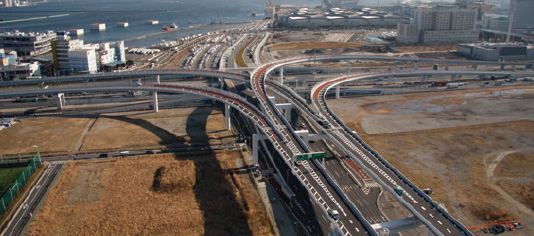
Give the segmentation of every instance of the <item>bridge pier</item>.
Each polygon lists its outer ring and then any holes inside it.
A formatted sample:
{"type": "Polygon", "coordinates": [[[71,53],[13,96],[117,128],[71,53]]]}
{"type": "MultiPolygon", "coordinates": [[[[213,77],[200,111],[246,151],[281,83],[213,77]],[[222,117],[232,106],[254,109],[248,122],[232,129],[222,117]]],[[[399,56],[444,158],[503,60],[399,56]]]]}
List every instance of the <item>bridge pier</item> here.
{"type": "Polygon", "coordinates": [[[501,64],[500,69],[500,71],[503,71],[505,67],[505,65],[503,64],[501,64]]]}
{"type": "Polygon", "coordinates": [[[57,109],[61,111],[65,105],[65,98],[64,93],[58,93],[57,96],[57,109]]]}
{"type": "Polygon", "coordinates": [[[419,66],[419,62],[415,61],[414,64],[414,70],[418,70],[419,66]]]}
{"type": "Polygon", "coordinates": [[[293,108],[293,104],[291,103],[285,103],[277,104],[276,102],[276,98],[272,96],[269,96],[268,99],[272,101],[277,109],[281,109],[284,111],[284,115],[287,120],[290,120],[291,118],[291,109],[293,108]]]}
{"type": "Polygon", "coordinates": [[[231,118],[230,120],[231,114],[231,109],[230,105],[226,104],[224,105],[225,109],[225,114],[224,112],[225,120],[225,128],[226,130],[230,130],[231,128],[231,118]]]}
{"type": "Polygon", "coordinates": [[[448,71],[449,69],[449,63],[446,63],[445,66],[445,70],[448,71]]]}
{"type": "Polygon", "coordinates": [[[283,86],[284,82],[284,71],[283,67],[280,67],[279,70],[280,84],[282,84],[283,86]]]}
{"type": "Polygon", "coordinates": [[[350,60],[347,60],[347,75],[350,75],[351,71],[350,70],[350,60]]]}
{"type": "MultiPolygon", "coordinates": [[[[155,113],[159,112],[158,95],[157,91],[156,93],[155,91],[153,94],[153,108],[155,113]]],[[[160,75],[157,75],[156,78],[156,84],[160,84],[160,75]]]]}
{"type": "Polygon", "coordinates": [[[335,98],[338,99],[340,98],[340,86],[336,86],[335,93],[335,98]]]}
{"type": "Polygon", "coordinates": [[[268,137],[264,134],[253,134],[252,136],[252,140],[253,158],[253,165],[256,166],[258,165],[259,151],[259,141],[268,139],[266,138],[268,137]]]}
{"type": "Polygon", "coordinates": [[[223,90],[224,88],[224,80],[222,78],[218,78],[219,84],[220,89],[223,90]]]}
{"type": "Polygon", "coordinates": [[[472,69],[476,71],[478,68],[478,66],[479,65],[475,64],[471,67],[474,68],[472,69]]]}
{"type": "Polygon", "coordinates": [[[298,130],[294,132],[307,144],[311,141],[316,141],[328,139],[328,136],[325,134],[311,134],[310,135],[309,130],[298,130]]]}

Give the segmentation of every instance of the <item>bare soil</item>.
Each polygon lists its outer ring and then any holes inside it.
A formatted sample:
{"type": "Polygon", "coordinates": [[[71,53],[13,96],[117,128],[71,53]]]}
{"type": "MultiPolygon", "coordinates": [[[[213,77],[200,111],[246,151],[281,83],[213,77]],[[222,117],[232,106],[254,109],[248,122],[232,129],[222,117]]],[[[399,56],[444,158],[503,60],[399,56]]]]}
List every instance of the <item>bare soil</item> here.
{"type": "Polygon", "coordinates": [[[236,165],[236,158],[242,158],[241,153],[234,151],[192,156],[176,156],[169,154],[146,157],[70,162],[65,169],[56,185],[51,190],[49,196],[31,224],[27,235],[272,235],[273,231],[258,193],[251,182],[248,171],[237,172],[244,167],[236,165]]]}
{"type": "MultiPolygon", "coordinates": [[[[500,89],[452,91],[404,95],[366,97],[329,100],[329,105],[351,129],[355,129],[364,140],[417,185],[421,188],[433,188],[432,198],[438,202],[444,203],[450,213],[468,227],[500,220],[520,220],[528,226],[534,224],[534,217],[526,210],[522,209],[522,204],[532,208],[532,185],[530,181],[534,173],[533,162],[529,160],[534,152],[534,127],[531,91],[526,87],[521,93],[514,89],[500,89]],[[522,156],[506,157],[495,171],[498,185],[486,175],[492,159],[509,150],[522,156]],[[499,192],[499,188],[505,189],[506,193],[499,192]],[[465,207],[458,207],[461,202],[465,207]]],[[[529,235],[533,232],[527,228],[513,233],[517,235],[529,235]]]]}

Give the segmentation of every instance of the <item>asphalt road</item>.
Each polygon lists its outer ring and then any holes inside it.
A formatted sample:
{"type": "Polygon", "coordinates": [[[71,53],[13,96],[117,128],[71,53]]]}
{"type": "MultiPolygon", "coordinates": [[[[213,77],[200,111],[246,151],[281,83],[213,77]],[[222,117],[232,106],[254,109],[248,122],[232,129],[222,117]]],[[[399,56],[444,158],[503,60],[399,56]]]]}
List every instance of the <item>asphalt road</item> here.
{"type": "Polygon", "coordinates": [[[30,220],[32,218],[32,214],[48,190],[55,177],[61,168],[63,164],[54,163],[49,166],[44,172],[39,180],[33,185],[28,193],[24,198],[18,209],[12,217],[12,218],[6,229],[2,233],[3,236],[11,236],[20,235],[26,225],[30,220]]]}

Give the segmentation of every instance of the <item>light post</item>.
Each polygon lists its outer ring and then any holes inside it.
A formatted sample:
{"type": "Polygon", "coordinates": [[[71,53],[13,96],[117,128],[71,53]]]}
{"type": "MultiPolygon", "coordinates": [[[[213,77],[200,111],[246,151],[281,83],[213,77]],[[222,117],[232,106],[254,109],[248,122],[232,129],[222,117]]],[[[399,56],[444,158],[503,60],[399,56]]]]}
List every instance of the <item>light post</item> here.
{"type": "MultiPolygon", "coordinates": [[[[32,146],[35,148],[37,152],[37,157],[40,164],[41,162],[40,153],[39,148],[40,147],[36,145],[32,146]]],[[[36,165],[34,160],[34,168],[36,168],[36,165]]]]}

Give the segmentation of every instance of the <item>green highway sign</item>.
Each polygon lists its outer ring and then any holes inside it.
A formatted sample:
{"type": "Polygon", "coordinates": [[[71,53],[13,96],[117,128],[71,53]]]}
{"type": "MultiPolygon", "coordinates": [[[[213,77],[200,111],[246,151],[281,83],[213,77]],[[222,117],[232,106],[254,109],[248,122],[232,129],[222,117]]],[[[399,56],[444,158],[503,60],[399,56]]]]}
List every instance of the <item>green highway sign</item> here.
{"type": "Polygon", "coordinates": [[[327,154],[326,156],[326,153],[312,153],[311,155],[311,159],[317,160],[318,159],[322,159],[326,158],[327,154]]]}
{"type": "Polygon", "coordinates": [[[303,154],[295,155],[295,160],[298,161],[304,161],[310,159],[316,160],[319,159],[323,159],[327,157],[326,153],[305,153],[303,154]]]}
{"type": "Polygon", "coordinates": [[[297,161],[304,161],[308,159],[308,154],[299,154],[301,155],[297,155],[295,156],[297,161]]]}

